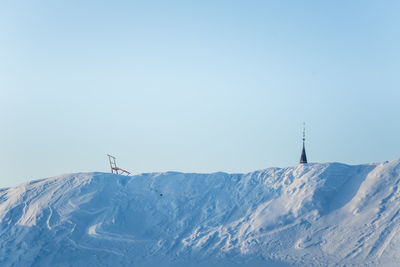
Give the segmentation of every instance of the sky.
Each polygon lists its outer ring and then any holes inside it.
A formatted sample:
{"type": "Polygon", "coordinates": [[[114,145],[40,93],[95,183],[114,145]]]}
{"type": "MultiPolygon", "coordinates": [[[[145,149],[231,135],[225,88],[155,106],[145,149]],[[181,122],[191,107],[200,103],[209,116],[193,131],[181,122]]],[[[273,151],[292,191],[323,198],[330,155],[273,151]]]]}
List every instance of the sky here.
{"type": "Polygon", "coordinates": [[[354,164],[385,161],[400,157],[400,74],[400,1],[339,0],[335,1],[288,0],[264,1],[208,1],[0,1],[0,187],[13,186],[30,180],[77,172],[109,171],[107,153],[116,156],[118,165],[134,174],[165,171],[242,173],[272,167],[295,166],[299,162],[302,145],[302,123],[306,122],[306,149],[309,162],[339,162],[354,164]]]}

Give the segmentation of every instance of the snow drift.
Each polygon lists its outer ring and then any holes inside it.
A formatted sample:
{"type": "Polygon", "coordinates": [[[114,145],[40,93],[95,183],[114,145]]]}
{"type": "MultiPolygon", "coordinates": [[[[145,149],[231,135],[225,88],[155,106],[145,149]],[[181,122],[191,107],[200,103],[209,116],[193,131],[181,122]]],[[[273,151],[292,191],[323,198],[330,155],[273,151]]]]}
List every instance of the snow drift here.
{"type": "Polygon", "coordinates": [[[306,164],[288,168],[272,168],[245,174],[214,173],[210,174],[193,174],[173,172],[144,174],[129,177],[103,173],[80,173],[33,181],[11,188],[0,189],[0,266],[282,266],[377,265],[396,266],[400,260],[400,159],[385,163],[351,166],[338,163],[306,164]]]}

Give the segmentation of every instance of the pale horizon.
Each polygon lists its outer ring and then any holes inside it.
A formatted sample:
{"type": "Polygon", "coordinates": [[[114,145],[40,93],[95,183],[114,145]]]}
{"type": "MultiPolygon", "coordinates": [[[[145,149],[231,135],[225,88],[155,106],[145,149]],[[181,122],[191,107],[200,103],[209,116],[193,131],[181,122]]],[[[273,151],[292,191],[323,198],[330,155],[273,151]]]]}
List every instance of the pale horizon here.
{"type": "Polygon", "coordinates": [[[398,14],[400,1],[345,1],[323,2],[319,1],[235,2],[229,1],[186,3],[176,1],[126,2],[111,3],[94,1],[62,1],[52,2],[8,1],[0,4],[0,109],[2,128],[0,135],[2,177],[0,187],[9,187],[34,179],[56,176],[64,173],[108,171],[107,153],[116,156],[118,165],[134,174],[169,171],[210,173],[214,172],[243,173],[273,167],[295,166],[299,162],[302,145],[302,123],[306,121],[306,149],[309,162],[339,162],[353,165],[399,159],[400,135],[399,113],[400,21],[398,14]]]}

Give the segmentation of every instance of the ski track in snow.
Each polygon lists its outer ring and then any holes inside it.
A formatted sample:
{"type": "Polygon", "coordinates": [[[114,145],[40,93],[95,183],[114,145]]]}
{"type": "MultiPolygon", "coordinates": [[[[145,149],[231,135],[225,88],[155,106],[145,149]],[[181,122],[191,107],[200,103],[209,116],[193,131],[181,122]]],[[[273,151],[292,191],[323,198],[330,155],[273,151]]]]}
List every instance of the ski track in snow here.
{"type": "Polygon", "coordinates": [[[0,266],[83,266],[92,265],[117,266],[150,266],[152,262],[160,266],[245,266],[249,263],[272,266],[398,266],[400,258],[400,159],[388,162],[353,166],[338,163],[308,164],[287,168],[272,168],[245,174],[229,174],[223,173],[203,174],[170,172],[142,174],[129,177],[103,173],[80,173],[39,180],[0,190],[0,266]]]}

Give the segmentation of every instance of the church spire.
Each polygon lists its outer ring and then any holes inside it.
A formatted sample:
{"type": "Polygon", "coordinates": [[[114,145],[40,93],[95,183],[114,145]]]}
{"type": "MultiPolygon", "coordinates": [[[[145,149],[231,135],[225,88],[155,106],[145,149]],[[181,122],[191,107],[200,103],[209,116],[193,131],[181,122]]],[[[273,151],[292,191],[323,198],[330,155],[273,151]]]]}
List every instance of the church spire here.
{"type": "Polygon", "coordinates": [[[305,124],[303,121],[303,146],[300,160],[300,164],[302,164],[307,163],[307,159],[305,149],[305,124]]]}

